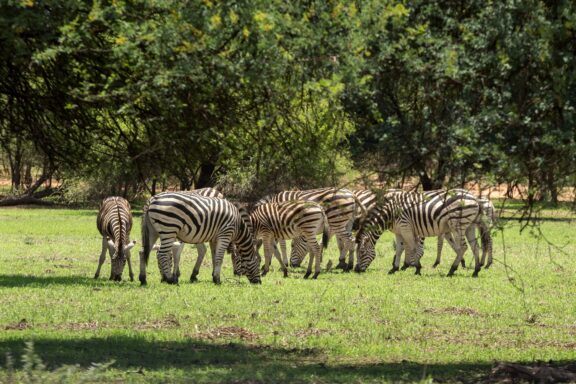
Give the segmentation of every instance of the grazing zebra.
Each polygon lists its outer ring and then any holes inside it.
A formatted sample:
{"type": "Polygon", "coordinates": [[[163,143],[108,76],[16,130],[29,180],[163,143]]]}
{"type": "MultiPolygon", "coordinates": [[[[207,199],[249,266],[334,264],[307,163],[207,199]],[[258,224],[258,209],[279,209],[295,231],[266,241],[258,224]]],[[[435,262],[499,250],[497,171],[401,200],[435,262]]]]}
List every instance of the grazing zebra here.
{"type": "MultiPolygon", "coordinates": [[[[368,211],[376,205],[377,195],[373,192],[369,190],[351,190],[356,199],[356,203],[357,210],[352,228],[355,232],[359,229],[361,220],[365,217],[368,211]]],[[[293,241],[290,261],[292,266],[300,266],[307,253],[306,243],[299,241],[293,241]]],[[[341,237],[337,237],[338,247],[341,251],[344,247],[341,237]]],[[[351,270],[354,264],[349,262],[343,270],[351,270]]],[[[343,268],[343,266],[339,264],[336,268],[343,268]]]]}
{"type": "Polygon", "coordinates": [[[137,243],[134,241],[130,242],[129,238],[132,225],[132,217],[130,204],[127,200],[121,197],[108,197],[101,202],[97,219],[97,227],[102,237],[102,250],[99,259],[99,263],[94,278],[98,278],[108,250],[111,258],[111,269],[110,280],[121,281],[121,277],[126,261],[128,261],[130,281],[134,279],[130,258],[130,249],[137,243]]]}
{"type": "MultiPolygon", "coordinates": [[[[357,213],[357,208],[363,209],[357,202],[356,198],[352,192],[346,189],[328,188],[299,191],[285,191],[264,199],[270,202],[281,202],[293,200],[299,200],[312,201],[318,203],[323,207],[327,217],[330,228],[330,233],[336,236],[340,249],[339,263],[337,267],[348,271],[348,265],[353,265],[354,253],[354,239],[352,235],[352,226],[357,213]],[[349,254],[349,263],[346,264],[346,255],[349,254]]],[[[296,253],[298,248],[302,249],[303,238],[293,239],[293,251],[291,257],[291,266],[299,266],[303,257],[296,253]]],[[[283,253],[283,262],[286,262],[285,251],[285,246],[280,243],[283,253]]]]}
{"type": "Polygon", "coordinates": [[[285,278],[288,274],[287,267],[274,247],[277,240],[300,238],[310,252],[311,256],[307,272],[303,278],[308,278],[311,273],[312,263],[316,260],[313,279],[316,279],[319,273],[322,254],[322,249],[316,240],[316,234],[323,233],[323,248],[327,247],[330,231],[327,217],[321,205],[312,201],[292,200],[276,203],[266,203],[258,205],[250,215],[253,227],[255,239],[263,239],[265,261],[262,276],[268,273],[273,252],[282,266],[285,278]]]}
{"type": "MultiPolygon", "coordinates": [[[[375,257],[375,243],[385,229],[390,229],[400,239],[406,250],[406,258],[412,263],[416,260],[417,273],[420,273],[420,265],[416,255],[418,238],[448,234],[452,236],[457,256],[447,276],[452,276],[458,267],[466,248],[464,237],[467,229],[476,219],[480,211],[480,206],[475,197],[460,190],[451,190],[447,191],[435,191],[425,194],[400,193],[390,198],[385,197],[383,203],[373,208],[364,222],[357,236],[356,241],[358,245],[358,263],[355,268],[357,272],[364,272],[375,257]]],[[[397,247],[392,273],[398,270],[401,250],[397,247]]],[[[477,250],[474,254],[475,260],[475,268],[473,276],[477,276],[480,269],[477,250]]]]}
{"type": "MultiPolygon", "coordinates": [[[[474,223],[466,230],[466,236],[472,247],[475,240],[475,229],[479,228],[481,242],[482,254],[480,265],[487,269],[489,268],[493,260],[493,243],[490,230],[495,220],[495,208],[492,202],[486,198],[477,198],[478,202],[480,205],[480,213],[474,223]],[[488,256],[488,260],[486,264],[486,256],[488,256]]],[[[440,264],[443,245],[444,236],[438,236],[437,257],[433,267],[435,267],[440,264]]],[[[453,248],[453,241],[449,234],[445,237],[453,248]]],[[[462,265],[465,266],[464,260],[462,260],[462,265]]]]}
{"type": "MultiPolygon", "coordinates": [[[[191,275],[190,278],[190,282],[194,282],[198,280],[197,277],[200,268],[207,252],[207,248],[202,242],[196,245],[196,247],[198,256],[191,275]]],[[[207,187],[188,191],[180,191],[181,193],[188,194],[198,194],[202,196],[224,199],[224,195],[219,191],[211,187],[207,187]]],[[[179,279],[180,275],[180,271],[179,267],[180,257],[184,247],[184,242],[175,242],[173,246],[172,251],[174,262],[174,267],[176,275],[179,279]]],[[[239,275],[240,273],[240,263],[236,256],[235,252],[231,252],[231,249],[228,249],[232,257],[232,259],[234,274],[239,275]]],[[[156,250],[160,248],[156,245],[152,248],[156,250]]],[[[162,192],[166,194],[171,192],[162,192]]],[[[233,244],[231,243],[230,247],[232,248],[233,244]]]]}
{"type": "Polygon", "coordinates": [[[258,270],[258,259],[253,239],[250,217],[244,209],[240,209],[227,200],[213,197],[208,197],[188,192],[169,192],[151,197],[148,202],[148,209],[144,212],[142,222],[142,229],[143,251],[140,258],[140,277],[141,284],[146,284],[146,267],[150,252],[156,240],[160,237],[160,248],[157,254],[158,263],[163,281],[170,283],[178,283],[178,275],[172,269],[171,249],[176,241],[196,244],[210,242],[212,253],[214,283],[220,284],[220,271],[225,250],[233,243],[239,256],[242,268],[251,283],[260,283],[260,274],[258,270]]]}

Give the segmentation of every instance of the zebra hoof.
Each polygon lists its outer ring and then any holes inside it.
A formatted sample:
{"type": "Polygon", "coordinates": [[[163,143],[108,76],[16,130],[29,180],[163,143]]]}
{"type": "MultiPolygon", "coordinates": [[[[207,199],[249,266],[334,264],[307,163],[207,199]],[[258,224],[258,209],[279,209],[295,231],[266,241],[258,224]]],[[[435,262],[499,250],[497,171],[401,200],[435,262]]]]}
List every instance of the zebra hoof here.
{"type": "Polygon", "coordinates": [[[146,276],[140,275],[139,278],[139,280],[142,286],[147,285],[147,281],[146,276]]]}
{"type": "Polygon", "coordinates": [[[359,265],[355,265],[357,266],[354,269],[354,270],[356,273],[360,273],[365,272],[365,269],[362,269],[359,265]]]}
{"type": "Polygon", "coordinates": [[[320,272],[315,272],[312,278],[313,279],[317,279],[318,276],[320,272]]]}
{"type": "Polygon", "coordinates": [[[432,267],[432,268],[436,268],[439,264],[439,262],[435,262],[432,267]]]}
{"type": "Polygon", "coordinates": [[[475,269],[472,275],[472,277],[477,278],[479,273],[480,269],[476,269],[476,271],[475,269]]]}
{"type": "Polygon", "coordinates": [[[485,266],[484,268],[486,269],[490,269],[489,268],[492,264],[492,263],[490,260],[485,266]]]}
{"type": "Polygon", "coordinates": [[[251,284],[262,284],[260,277],[255,277],[257,278],[254,278],[250,280],[249,280],[251,284]]]}
{"type": "Polygon", "coordinates": [[[192,275],[190,278],[190,282],[193,283],[198,281],[198,279],[196,275],[192,275]]]}
{"type": "Polygon", "coordinates": [[[312,272],[308,272],[304,275],[304,279],[308,279],[311,273],[312,272]]]}
{"type": "Polygon", "coordinates": [[[135,281],[134,280],[134,275],[132,274],[131,273],[129,277],[131,282],[135,281]]]}
{"type": "Polygon", "coordinates": [[[347,265],[347,271],[352,271],[354,267],[354,263],[353,262],[349,262],[347,265]]]}
{"type": "Polygon", "coordinates": [[[452,266],[447,275],[447,277],[452,277],[454,274],[457,268],[453,267],[452,266]]]}
{"type": "Polygon", "coordinates": [[[95,274],[94,277],[94,279],[98,279],[99,278],[99,274],[95,274]]]}
{"type": "Polygon", "coordinates": [[[283,272],[283,277],[286,278],[288,277],[288,271],[285,269],[283,272]]]}
{"type": "Polygon", "coordinates": [[[461,263],[462,268],[466,268],[466,264],[464,260],[462,260],[461,263]]]}
{"type": "Polygon", "coordinates": [[[420,268],[416,268],[415,275],[421,275],[421,273],[420,268]]]}
{"type": "Polygon", "coordinates": [[[220,277],[218,276],[213,276],[213,283],[217,285],[220,285],[221,284],[220,277]]]}
{"type": "Polygon", "coordinates": [[[403,264],[403,266],[399,269],[403,271],[409,268],[411,266],[408,264],[403,264]]]}
{"type": "Polygon", "coordinates": [[[267,275],[268,271],[269,270],[264,270],[261,272],[261,276],[263,277],[267,275]]]}
{"type": "Polygon", "coordinates": [[[388,271],[389,276],[390,275],[393,274],[399,270],[399,268],[398,267],[394,267],[388,271]]]}
{"type": "Polygon", "coordinates": [[[345,270],[347,267],[348,266],[346,262],[342,261],[339,261],[338,265],[334,268],[337,269],[341,269],[345,270]]]}

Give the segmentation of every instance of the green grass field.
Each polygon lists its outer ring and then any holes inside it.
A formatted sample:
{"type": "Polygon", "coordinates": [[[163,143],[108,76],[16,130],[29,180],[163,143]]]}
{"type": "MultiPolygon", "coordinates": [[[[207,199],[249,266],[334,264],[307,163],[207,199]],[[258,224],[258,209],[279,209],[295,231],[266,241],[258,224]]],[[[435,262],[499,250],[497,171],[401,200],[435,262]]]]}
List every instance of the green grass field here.
{"type": "MultiPolygon", "coordinates": [[[[509,220],[494,237],[495,265],[475,279],[470,277],[472,270],[458,270],[454,278],[445,277],[455,254],[446,246],[442,264],[436,269],[431,268],[435,255],[436,239],[427,239],[422,276],[415,276],[411,270],[388,276],[392,255],[392,235],[387,232],[379,242],[378,256],[366,274],[323,272],[316,281],[302,280],[304,269],[293,269],[285,280],[276,264],[261,286],[252,286],[246,279],[233,277],[229,255],[225,259],[223,282],[219,287],[212,284],[210,258],[206,258],[197,284],[187,283],[196,255],[194,247],[186,246],[181,265],[183,275],[180,286],[161,284],[154,256],[148,270],[148,287],[129,281],[126,267],[121,284],[106,280],[110,270],[109,259],[104,266],[101,280],[93,280],[101,243],[95,224],[96,210],[32,209],[1,209],[0,216],[0,382],[32,381],[22,362],[26,341],[34,341],[34,350],[47,367],[39,374],[44,382],[61,380],[64,365],[80,365],[82,369],[67,373],[70,383],[82,379],[91,363],[115,362],[94,381],[119,382],[207,382],[251,383],[270,382],[359,383],[426,380],[475,381],[488,374],[494,362],[576,361],[576,248],[574,218],[568,210],[543,210],[541,228],[544,239],[533,236],[528,229],[519,234],[519,224],[509,220]],[[8,352],[15,368],[6,370],[8,352]]],[[[133,265],[137,276],[140,222],[137,216],[132,237],[138,240],[133,265]]],[[[337,250],[334,238],[324,259],[337,260],[337,250]]],[[[470,251],[465,258],[470,265],[470,251]]]]}

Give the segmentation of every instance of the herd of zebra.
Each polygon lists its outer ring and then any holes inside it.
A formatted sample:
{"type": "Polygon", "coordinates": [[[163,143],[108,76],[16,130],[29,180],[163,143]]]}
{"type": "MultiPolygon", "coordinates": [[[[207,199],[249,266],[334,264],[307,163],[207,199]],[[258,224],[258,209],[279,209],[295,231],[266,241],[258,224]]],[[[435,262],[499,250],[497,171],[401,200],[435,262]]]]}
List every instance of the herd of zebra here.
{"type": "MultiPolygon", "coordinates": [[[[340,254],[337,268],[349,271],[364,272],[376,256],[375,244],[385,229],[395,233],[395,254],[391,274],[399,270],[401,254],[406,252],[402,269],[415,266],[416,274],[420,274],[424,237],[438,236],[437,258],[434,267],[439,264],[445,238],[457,254],[448,274],[452,276],[460,264],[464,265],[463,256],[469,243],[475,259],[473,277],[477,276],[482,267],[488,268],[492,263],[492,243],[490,229],[493,224],[495,212],[493,204],[486,198],[479,198],[464,189],[439,190],[420,193],[393,189],[384,191],[354,190],[331,188],[286,191],[265,197],[253,204],[232,203],[214,188],[204,188],[190,191],[165,192],[152,196],[143,208],[139,281],[146,285],[146,269],[150,253],[157,249],[157,259],[162,281],[177,284],[180,275],[179,264],[180,256],[185,243],[196,244],[199,255],[189,281],[195,282],[207,249],[204,243],[210,243],[214,283],[220,284],[220,273],[225,251],[231,254],[235,274],[246,276],[251,283],[261,283],[261,277],[268,273],[273,255],[279,261],[284,276],[288,276],[288,266],[300,266],[306,255],[310,254],[305,279],[311,275],[314,265],[314,280],[320,274],[323,249],[327,247],[329,238],[335,235],[340,254]],[[292,240],[290,262],[287,253],[286,240],[292,240]],[[480,233],[482,255],[480,259],[476,228],[480,233]],[[264,248],[264,261],[261,267],[260,246],[264,248]],[[318,234],[322,234],[321,244],[317,240],[318,234]]],[[[130,281],[134,279],[129,253],[137,241],[130,241],[132,218],[130,203],[121,197],[108,197],[101,203],[96,224],[102,237],[102,251],[94,278],[98,278],[108,250],[111,258],[111,280],[120,281],[126,261],[128,262],[130,281]]]]}

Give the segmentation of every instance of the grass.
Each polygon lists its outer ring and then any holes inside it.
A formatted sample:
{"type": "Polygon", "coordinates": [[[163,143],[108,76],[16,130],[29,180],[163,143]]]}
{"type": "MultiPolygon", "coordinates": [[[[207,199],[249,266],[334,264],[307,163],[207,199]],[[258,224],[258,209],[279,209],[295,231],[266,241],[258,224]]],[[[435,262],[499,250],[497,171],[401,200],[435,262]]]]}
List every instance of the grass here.
{"type": "MultiPolygon", "coordinates": [[[[210,260],[208,256],[195,285],[186,281],[195,260],[195,248],[186,246],[180,267],[184,275],[179,286],[162,285],[155,262],[148,267],[148,287],[127,281],[119,283],[93,279],[101,244],[95,224],[96,210],[34,209],[1,209],[0,216],[2,247],[0,254],[0,367],[0,381],[26,381],[26,369],[19,360],[26,355],[26,341],[34,341],[34,351],[46,365],[47,375],[57,381],[58,368],[68,364],[82,367],[114,361],[96,381],[137,382],[251,383],[260,382],[366,382],[438,380],[475,381],[488,374],[494,361],[532,362],[537,360],[563,362],[576,361],[576,268],[573,213],[563,209],[542,211],[541,233],[546,237],[538,238],[512,221],[505,221],[504,229],[495,233],[494,267],[481,271],[479,279],[470,278],[472,271],[459,269],[453,278],[445,277],[455,254],[446,246],[442,264],[436,270],[430,267],[435,258],[435,240],[428,239],[421,278],[409,270],[388,276],[392,255],[392,236],[386,233],[378,244],[378,256],[366,274],[322,273],[316,282],[302,280],[304,269],[294,269],[285,280],[277,267],[257,286],[251,286],[245,278],[234,278],[228,256],[225,261],[222,286],[212,285],[210,260]],[[8,375],[6,354],[13,356],[15,367],[8,375]]],[[[332,241],[326,256],[336,262],[336,241],[332,241]]],[[[139,218],[135,219],[134,237],[139,241],[139,218]]],[[[101,276],[108,276],[110,264],[107,259],[101,276]]],[[[75,372],[71,382],[80,378],[83,372],[75,372]]],[[[132,263],[138,275],[137,256],[132,263]]],[[[512,215],[508,205],[504,215],[512,215]]]]}

